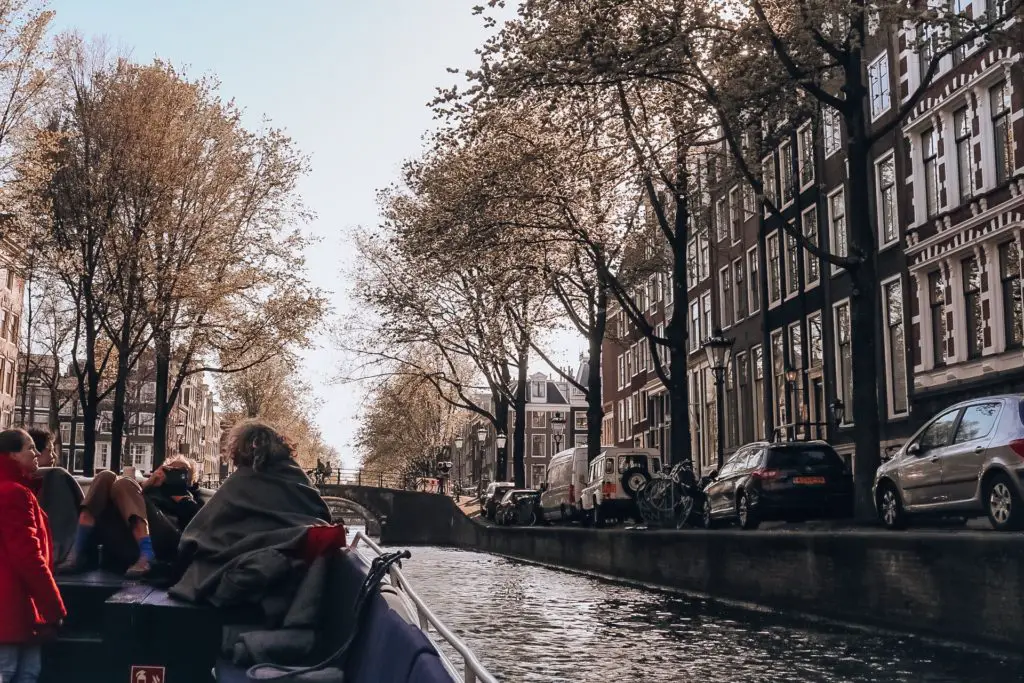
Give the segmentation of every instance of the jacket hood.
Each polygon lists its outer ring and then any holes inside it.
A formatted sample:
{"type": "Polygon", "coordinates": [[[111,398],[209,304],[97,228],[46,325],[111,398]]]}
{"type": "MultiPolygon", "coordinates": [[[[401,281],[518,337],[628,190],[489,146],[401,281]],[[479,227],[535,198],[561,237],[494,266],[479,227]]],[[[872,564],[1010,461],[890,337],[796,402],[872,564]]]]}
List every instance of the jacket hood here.
{"type": "Polygon", "coordinates": [[[10,481],[24,485],[29,486],[30,482],[18,462],[8,455],[0,455],[0,481],[10,481]]]}

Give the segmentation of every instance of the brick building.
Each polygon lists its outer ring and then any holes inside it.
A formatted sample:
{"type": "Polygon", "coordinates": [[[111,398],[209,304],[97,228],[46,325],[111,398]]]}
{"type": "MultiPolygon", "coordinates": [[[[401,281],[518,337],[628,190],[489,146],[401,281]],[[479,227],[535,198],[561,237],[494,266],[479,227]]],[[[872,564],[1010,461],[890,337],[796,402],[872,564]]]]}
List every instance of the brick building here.
{"type": "Polygon", "coordinates": [[[24,296],[24,281],[16,273],[13,267],[14,260],[19,252],[18,246],[11,242],[5,231],[0,231],[0,429],[7,429],[15,424],[14,416],[16,385],[18,373],[18,348],[20,337],[22,312],[24,296]]]}

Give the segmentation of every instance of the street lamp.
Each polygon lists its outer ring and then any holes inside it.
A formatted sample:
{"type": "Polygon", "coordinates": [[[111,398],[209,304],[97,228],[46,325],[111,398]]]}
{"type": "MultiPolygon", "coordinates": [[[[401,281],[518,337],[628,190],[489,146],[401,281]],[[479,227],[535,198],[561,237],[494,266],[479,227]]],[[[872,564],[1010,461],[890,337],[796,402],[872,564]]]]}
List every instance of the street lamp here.
{"type": "Polygon", "coordinates": [[[505,446],[507,442],[507,438],[504,433],[498,432],[495,437],[495,445],[497,450],[496,457],[496,468],[497,470],[496,477],[500,476],[503,480],[507,480],[507,466],[505,452],[505,446]]]}
{"type": "Polygon", "coordinates": [[[477,431],[477,436],[478,440],[482,445],[486,441],[488,432],[487,433],[487,429],[481,426],[477,431]]]}
{"type": "Polygon", "coordinates": [[[556,413],[551,420],[551,425],[556,452],[560,451],[560,447],[566,425],[566,418],[560,413],[556,413]]]}
{"type": "Polygon", "coordinates": [[[724,466],[724,392],[725,374],[729,364],[734,339],[725,337],[720,328],[715,328],[712,336],[705,340],[702,345],[706,353],[708,362],[714,375],[716,389],[717,421],[717,463],[719,470],[724,466]]]}
{"type": "Polygon", "coordinates": [[[178,451],[180,454],[183,450],[184,439],[184,435],[186,428],[184,422],[180,421],[175,425],[175,431],[177,438],[177,443],[178,451]]]}
{"type": "Polygon", "coordinates": [[[464,440],[462,436],[455,436],[454,443],[457,452],[458,462],[458,476],[456,493],[460,492],[462,486],[464,486],[464,476],[463,467],[464,457],[463,452],[464,440]]]}
{"type": "Polygon", "coordinates": [[[842,423],[843,423],[845,415],[845,406],[842,400],[838,397],[831,403],[831,409],[837,430],[842,423]]]}

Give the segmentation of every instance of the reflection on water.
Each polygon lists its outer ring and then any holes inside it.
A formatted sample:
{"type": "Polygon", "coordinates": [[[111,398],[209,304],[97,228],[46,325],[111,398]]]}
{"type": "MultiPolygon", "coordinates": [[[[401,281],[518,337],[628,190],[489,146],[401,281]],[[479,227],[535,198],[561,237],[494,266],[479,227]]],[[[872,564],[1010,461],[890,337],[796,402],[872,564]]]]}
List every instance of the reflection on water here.
{"type": "Polygon", "coordinates": [[[644,590],[521,563],[486,554],[437,548],[411,548],[412,559],[405,562],[403,571],[424,600],[450,628],[459,633],[500,681],[614,681],[732,683],[737,681],[770,683],[809,682],[975,682],[1024,680],[1023,662],[927,642],[918,639],[802,622],[767,613],[742,611],[699,599],[644,590]]]}

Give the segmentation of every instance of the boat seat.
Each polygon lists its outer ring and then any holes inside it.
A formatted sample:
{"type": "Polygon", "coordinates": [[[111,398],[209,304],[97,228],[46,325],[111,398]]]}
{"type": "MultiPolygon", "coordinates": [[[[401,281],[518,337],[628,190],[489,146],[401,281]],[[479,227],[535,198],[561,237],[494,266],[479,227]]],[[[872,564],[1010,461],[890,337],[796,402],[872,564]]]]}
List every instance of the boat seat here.
{"type": "MultiPolygon", "coordinates": [[[[345,669],[345,683],[416,683],[417,679],[411,678],[417,660],[423,655],[437,657],[437,653],[432,643],[419,629],[406,621],[396,612],[388,607],[386,602],[380,595],[374,595],[367,608],[369,612],[361,632],[354,642],[345,669]]],[[[450,677],[445,675],[439,680],[450,681],[450,677]]]]}

